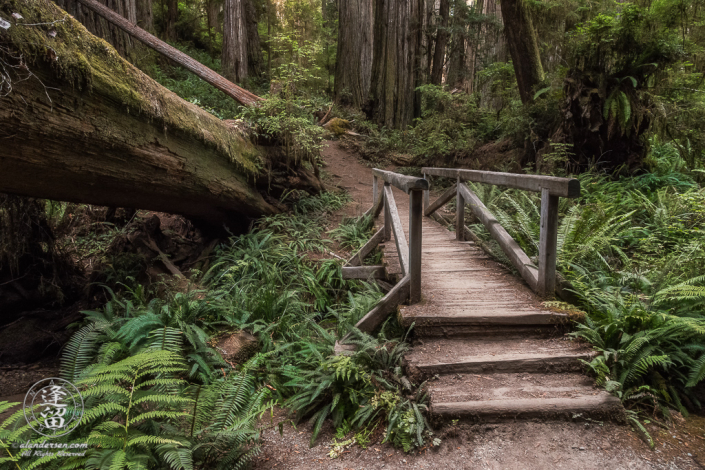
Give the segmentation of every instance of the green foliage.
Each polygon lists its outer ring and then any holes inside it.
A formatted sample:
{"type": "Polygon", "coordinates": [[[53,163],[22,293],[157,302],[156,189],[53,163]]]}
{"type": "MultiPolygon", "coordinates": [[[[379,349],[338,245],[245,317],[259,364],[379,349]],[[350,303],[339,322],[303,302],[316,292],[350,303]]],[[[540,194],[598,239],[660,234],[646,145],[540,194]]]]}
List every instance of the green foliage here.
{"type": "Polygon", "coordinates": [[[371,216],[359,217],[343,219],[338,227],[330,232],[333,237],[340,242],[341,247],[350,249],[355,252],[362,247],[371,237],[374,226],[374,220],[371,216]]]}

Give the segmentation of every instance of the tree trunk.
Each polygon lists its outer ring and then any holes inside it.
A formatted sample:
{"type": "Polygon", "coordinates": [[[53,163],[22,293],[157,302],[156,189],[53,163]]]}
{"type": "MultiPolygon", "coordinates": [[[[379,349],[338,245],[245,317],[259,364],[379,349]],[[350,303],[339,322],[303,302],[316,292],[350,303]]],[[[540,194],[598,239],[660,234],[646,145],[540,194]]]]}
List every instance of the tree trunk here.
{"type": "Polygon", "coordinates": [[[136,25],[142,29],[148,32],[154,34],[153,2],[153,0],[139,0],[137,3],[137,21],[136,25]]]}
{"type": "Polygon", "coordinates": [[[258,150],[227,124],[162,87],[126,61],[49,1],[28,4],[18,3],[14,7],[27,23],[52,24],[57,36],[51,38],[42,27],[12,27],[3,33],[4,44],[11,51],[3,52],[3,61],[18,65],[16,57],[32,58],[26,65],[33,75],[21,81],[27,74],[19,67],[14,69],[12,92],[0,98],[0,192],[81,203],[137,208],[182,214],[220,226],[224,223],[237,230],[246,229],[250,217],[277,212],[252,185],[259,159],[258,150]],[[43,51],[53,51],[54,57],[43,51]]]}
{"type": "Polygon", "coordinates": [[[119,15],[94,0],[78,0],[78,1],[118,27],[156,51],[185,68],[216,88],[222,91],[240,103],[246,106],[256,106],[261,98],[237,86],[207,67],[138,27],[131,24],[119,15]]]}
{"type": "Polygon", "coordinates": [[[449,35],[448,30],[449,15],[450,9],[450,4],[449,0],[440,0],[440,7],[439,12],[441,19],[438,28],[437,36],[434,51],[431,80],[431,84],[439,85],[442,83],[445,54],[447,44],[449,35]]]}
{"type": "Polygon", "coordinates": [[[263,59],[262,52],[258,30],[258,21],[253,0],[244,0],[246,28],[247,32],[247,43],[248,75],[251,77],[260,77],[263,72],[263,59]]]}
{"type": "Polygon", "coordinates": [[[339,22],[334,92],[336,102],[340,104],[349,104],[358,109],[362,108],[367,101],[369,96],[372,70],[372,49],[373,15],[372,0],[348,0],[341,3],[339,14],[339,22]]]}
{"type": "Polygon", "coordinates": [[[207,21],[209,29],[211,29],[216,33],[222,33],[222,23],[219,18],[219,14],[221,10],[222,3],[217,0],[208,0],[206,7],[207,21]]]}
{"type": "Polygon", "coordinates": [[[393,128],[402,129],[411,123],[418,106],[416,106],[417,95],[414,90],[418,83],[418,68],[421,39],[421,28],[423,9],[423,0],[376,0],[373,60],[372,74],[374,81],[372,88],[374,113],[379,124],[393,128]]]}
{"type": "Polygon", "coordinates": [[[544,77],[536,35],[525,0],[502,0],[500,3],[507,43],[512,59],[521,99],[525,104],[533,100],[533,88],[542,81],[544,77]]]}
{"type": "Polygon", "coordinates": [[[178,0],[167,0],[167,8],[165,26],[165,37],[167,41],[176,41],[177,39],[176,24],[178,20],[178,0]]]}
{"type": "Polygon", "coordinates": [[[248,75],[247,30],[245,15],[245,0],[225,0],[224,5],[224,26],[222,52],[222,57],[221,62],[223,75],[228,79],[237,83],[241,83],[248,75]]]}

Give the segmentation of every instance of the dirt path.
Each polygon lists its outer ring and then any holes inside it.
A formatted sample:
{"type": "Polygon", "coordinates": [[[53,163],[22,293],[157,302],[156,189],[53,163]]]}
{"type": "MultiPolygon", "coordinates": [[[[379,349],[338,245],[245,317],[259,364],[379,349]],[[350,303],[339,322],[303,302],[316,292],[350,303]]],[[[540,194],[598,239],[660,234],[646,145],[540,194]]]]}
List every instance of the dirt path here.
{"type": "MultiPolygon", "coordinates": [[[[650,430],[656,441],[656,450],[652,451],[628,427],[605,422],[524,421],[499,424],[449,424],[434,431],[442,441],[440,446],[406,454],[388,445],[380,445],[381,436],[366,449],[354,446],[337,459],[331,459],[328,455],[334,431],[328,423],[313,448],[309,448],[310,428],[302,424],[296,429],[287,421],[280,436],[276,424],[286,419],[286,414],[279,409],[270,422],[271,426],[263,432],[262,453],[256,460],[255,469],[402,469],[410,468],[459,469],[696,469],[705,468],[705,418],[691,418],[670,432],[650,425],[650,430]]],[[[354,201],[345,210],[345,215],[359,215],[372,204],[371,171],[353,154],[340,147],[337,142],[330,142],[323,153],[328,183],[342,187],[349,191],[354,201]]],[[[396,197],[398,203],[401,207],[405,198],[396,197]]]]}

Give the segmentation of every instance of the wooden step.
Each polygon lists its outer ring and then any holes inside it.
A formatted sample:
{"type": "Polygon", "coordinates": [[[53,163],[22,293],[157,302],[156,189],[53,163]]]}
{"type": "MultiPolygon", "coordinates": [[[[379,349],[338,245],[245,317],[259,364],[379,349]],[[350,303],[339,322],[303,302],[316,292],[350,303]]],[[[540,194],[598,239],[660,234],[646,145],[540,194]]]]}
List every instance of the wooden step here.
{"type": "Polygon", "coordinates": [[[552,373],[582,370],[583,364],[580,360],[588,360],[594,356],[594,351],[584,343],[560,336],[553,338],[533,338],[515,335],[503,335],[494,338],[432,339],[427,338],[414,340],[414,346],[406,356],[407,374],[418,381],[424,380],[436,375],[466,373],[519,372],[531,372],[552,373]]]}
{"type": "Polygon", "coordinates": [[[431,416],[433,420],[462,419],[489,422],[522,419],[580,419],[613,420],[621,422],[624,420],[624,410],[619,399],[594,386],[593,380],[579,373],[541,374],[522,373],[494,373],[445,375],[429,381],[430,409],[431,416]]]}
{"type": "Polygon", "coordinates": [[[606,420],[625,423],[625,412],[620,400],[603,391],[597,394],[570,398],[496,400],[492,401],[475,401],[432,404],[430,411],[432,421],[459,419],[487,422],[494,422],[510,420],[529,419],[554,420],[606,420]]]}

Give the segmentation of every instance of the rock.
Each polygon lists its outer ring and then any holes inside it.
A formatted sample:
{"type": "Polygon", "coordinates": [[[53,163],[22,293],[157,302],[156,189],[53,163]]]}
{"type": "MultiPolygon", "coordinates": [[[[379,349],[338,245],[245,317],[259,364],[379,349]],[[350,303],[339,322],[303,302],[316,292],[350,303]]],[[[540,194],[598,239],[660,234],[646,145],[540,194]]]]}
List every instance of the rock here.
{"type": "Polygon", "coordinates": [[[604,442],[602,446],[602,447],[604,450],[608,450],[611,449],[612,446],[611,445],[609,442],[604,442]]]}
{"type": "Polygon", "coordinates": [[[259,351],[259,343],[256,337],[243,330],[235,333],[229,333],[220,337],[216,341],[215,348],[222,356],[225,360],[234,364],[241,364],[245,362],[259,351]]]}

